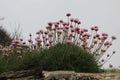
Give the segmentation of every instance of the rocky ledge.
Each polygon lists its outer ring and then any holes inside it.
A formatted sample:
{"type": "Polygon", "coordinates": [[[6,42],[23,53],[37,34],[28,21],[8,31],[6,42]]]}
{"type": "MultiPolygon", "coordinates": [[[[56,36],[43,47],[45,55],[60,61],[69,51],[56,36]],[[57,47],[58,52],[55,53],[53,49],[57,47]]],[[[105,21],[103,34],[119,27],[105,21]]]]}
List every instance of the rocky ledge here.
{"type": "Polygon", "coordinates": [[[72,71],[42,71],[35,69],[37,70],[27,70],[12,72],[14,71],[9,72],[5,72],[1,74],[0,75],[0,80],[120,80],[120,74],[118,73],[79,73],[72,71]]]}

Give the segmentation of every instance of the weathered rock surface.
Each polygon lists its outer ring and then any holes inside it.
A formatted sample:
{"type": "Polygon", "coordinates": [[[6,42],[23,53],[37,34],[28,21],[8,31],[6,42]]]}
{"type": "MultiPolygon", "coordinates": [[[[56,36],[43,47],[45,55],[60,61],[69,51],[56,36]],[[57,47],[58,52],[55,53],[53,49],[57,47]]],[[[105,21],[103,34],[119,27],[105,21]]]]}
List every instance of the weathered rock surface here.
{"type": "Polygon", "coordinates": [[[73,71],[42,71],[35,69],[37,70],[27,70],[12,72],[14,71],[9,72],[5,72],[1,74],[0,75],[0,80],[120,80],[120,74],[118,73],[77,73],[73,71]]]}

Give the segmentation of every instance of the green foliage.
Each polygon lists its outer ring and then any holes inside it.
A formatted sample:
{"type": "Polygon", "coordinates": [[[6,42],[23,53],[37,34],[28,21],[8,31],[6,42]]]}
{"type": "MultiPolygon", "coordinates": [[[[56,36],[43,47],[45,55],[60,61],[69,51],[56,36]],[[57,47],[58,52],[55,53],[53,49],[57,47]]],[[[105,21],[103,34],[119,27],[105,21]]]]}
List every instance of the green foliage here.
{"type": "Polygon", "coordinates": [[[112,68],[113,69],[105,69],[104,72],[109,73],[120,73],[120,69],[116,69],[112,68]]]}
{"type": "Polygon", "coordinates": [[[86,51],[79,47],[74,45],[62,44],[58,44],[54,46],[53,46],[48,49],[46,49],[41,52],[38,52],[40,51],[33,53],[36,54],[34,57],[27,59],[29,60],[23,60],[25,61],[24,66],[22,65],[23,67],[21,68],[25,69],[38,68],[38,67],[44,70],[50,70],[48,71],[57,70],[73,70],[81,72],[99,72],[100,69],[99,68],[97,64],[97,63],[92,55],[86,51]]]}
{"type": "Polygon", "coordinates": [[[45,57],[45,61],[46,61],[43,67],[44,67],[45,70],[73,70],[81,72],[98,72],[99,70],[99,66],[98,68],[97,63],[92,55],[86,51],[79,47],[75,45],[61,44],[57,44],[57,45],[52,47],[48,50],[43,51],[42,55],[43,54],[47,55],[45,57]]]}
{"type": "MultiPolygon", "coordinates": [[[[11,54],[7,57],[4,57],[0,52],[0,73],[10,71],[22,70],[25,69],[26,66],[31,66],[26,64],[28,63],[26,62],[30,62],[33,58],[36,58],[34,57],[38,55],[36,54],[35,54],[28,52],[29,53],[24,53],[20,56],[23,58],[19,58],[18,54],[16,53],[11,54]]],[[[35,52],[35,51],[34,50],[34,52],[35,52]]]]}
{"type": "Polygon", "coordinates": [[[12,39],[11,38],[9,34],[1,27],[0,28],[0,44],[3,45],[9,45],[10,44],[12,39]]]}
{"type": "Polygon", "coordinates": [[[10,55],[8,56],[10,57],[1,57],[0,60],[0,72],[11,71],[18,70],[38,68],[42,70],[46,70],[50,71],[57,70],[74,70],[78,72],[99,72],[100,70],[97,63],[92,55],[83,49],[75,45],[62,44],[58,44],[54,46],[53,46],[48,49],[45,49],[41,51],[35,50],[31,52],[27,52],[22,54],[22,58],[19,59],[15,53],[10,55]]]}

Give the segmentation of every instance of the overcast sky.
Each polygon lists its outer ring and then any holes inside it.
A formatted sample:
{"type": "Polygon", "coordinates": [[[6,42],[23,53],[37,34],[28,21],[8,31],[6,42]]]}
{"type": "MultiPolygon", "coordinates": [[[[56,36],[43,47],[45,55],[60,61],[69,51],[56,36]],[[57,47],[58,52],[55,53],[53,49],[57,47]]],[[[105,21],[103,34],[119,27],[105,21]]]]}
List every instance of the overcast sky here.
{"type": "MultiPolygon", "coordinates": [[[[35,35],[36,31],[38,31],[40,29],[44,29],[48,22],[54,21],[62,19],[66,19],[65,14],[69,12],[72,14],[72,17],[78,18],[80,19],[82,23],[80,26],[80,27],[89,29],[91,27],[96,25],[100,27],[100,31],[98,32],[105,32],[109,34],[110,36],[114,35],[117,36],[117,40],[115,41],[114,41],[113,45],[109,50],[107,53],[111,52],[115,49],[117,53],[115,54],[107,64],[111,63],[112,64],[116,66],[120,66],[120,0],[0,0],[0,16],[5,17],[5,20],[0,21],[0,25],[4,25],[3,27],[7,29],[10,32],[14,32],[15,28],[17,28],[19,23],[21,25],[20,29],[22,30],[22,35],[25,40],[29,39],[28,38],[28,34],[31,33],[34,35],[35,35]]],[[[105,67],[108,67],[106,64],[105,67]]]]}

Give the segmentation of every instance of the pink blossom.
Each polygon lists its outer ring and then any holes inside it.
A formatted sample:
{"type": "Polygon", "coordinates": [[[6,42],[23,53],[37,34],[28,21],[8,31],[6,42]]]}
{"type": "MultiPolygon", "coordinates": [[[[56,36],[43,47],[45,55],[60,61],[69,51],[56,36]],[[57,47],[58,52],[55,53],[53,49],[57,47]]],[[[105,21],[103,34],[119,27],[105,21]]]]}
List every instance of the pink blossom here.
{"type": "Polygon", "coordinates": [[[115,54],[115,51],[113,51],[113,54],[115,54]]]}
{"type": "Polygon", "coordinates": [[[104,62],[104,59],[102,59],[101,62],[104,62]]]}
{"type": "Polygon", "coordinates": [[[61,23],[63,23],[63,20],[58,21],[61,23]]]}
{"type": "Polygon", "coordinates": [[[117,38],[114,36],[111,37],[113,41],[114,40],[117,38]]]}
{"type": "Polygon", "coordinates": [[[75,18],[77,19],[74,19],[75,24],[76,23],[80,22],[79,19],[75,18]]]}
{"type": "Polygon", "coordinates": [[[50,31],[47,31],[43,32],[47,35],[49,32],[50,31]]]}
{"type": "Polygon", "coordinates": [[[61,34],[63,32],[61,30],[57,30],[57,34],[61,34]]]}
{"type": "Polygon", "coordinates": [[[47,36],[52,37],[53,35],[53,33],[51,32],[47,34],[49,35],[47,36]]]}
{"type": "Polygon", "coordinates": [[[39,35],[41,33],[39,31],[35,33],[39,35]]]}
{"type": "Polygon", "coordinates": [[[111,64],[109,64],[109,68],[112,68],[114,66],[111,64]]]}
{"type": "Polygon", "coordinates": [[[20,39],[20,41],[23,41],[23,39],[20,39]]]}
{"type": "Polygon", "coordinates": [[[111,55],[107,54],[107,58],[108,57],[111,55]]]}
{"type": "Polygon", "coordinates": [[[28,41],[28,42],[32,43],[33,42],[30,38],[28,41]]]}
{"type": "Polygon", "coordinates": [[[76,31],[78,32],[80,29],[79,27],[76,27],[75,30],[76,31]]]}
{"type": "Polygon", "coordinates": [[[111,43],[107,41],[103,44],[106,46],[107,46],[111,43]]]}
{"type": "Polygon", "coordinates": [[[9,50],[7,48],[3,48],[2,50],[3,52],[7,52],[9,50]]]}
{"type": "Polygon", "coordinates": [[[108,34],[106,33],[102,33],[102,36],[108,36],[108,34]]]}
{"type": "Polygon", "coordinates": [[[71,28],[71,32],[75,32],[75,28],[71,28]]]}
{"type": "Polygon", "coordinates": [[[67,13],[66,15],[67,17],[71,16],[71,13],[67,13]]]}
{"type": "Polygon", "coordinates": [[[43,30],[42,29],[38,31],[41,32],[39,33],[43,34],[43,30]]]}
{"type": "Polygon", "coordinates": [[[38,36],[35,40],[39,43],[43,42],[42,41],[38,36]]]}
{"type": "Polygon", "coordinates": [[[21,51],[19,50],[17,50],[17,54],[21,54],[21,51]]]}
{"type": "Polygon", "coordinates": [[[91,27],[92,32],[94,29],[94,27],[91,27]]]}
{"type": "Polygon", "coordinates": [[[66,40],[67,45],[68,44],[72,44],[72,40],[68,39],[70,40],[66,40]]]}
{"type": "Polygon", "coordinates": [[[102,54],[103,53],[107,51],[105,49],[101,49],[102,54]]]}
{"type": "Polygon", "coordinates": [[[101,36],[98,34],[96,34],[96,37],[99,38],[101,36]]]}
{"type": "Polygon", "coordinates": [[[13,40],[12,43],[16,43],[15,44],[19,43],[19,40],[13,40]]]}
{"type": "Polygon", "coordinates": [[[4,57],[8,57],[10,55],[7,54],[3,54],[4,57]]]}
{"type": "Polygon", "coordinates": [[[32,35],[30,32],[29,36],[31,37],[32,35]]]}
{"type": "Polygon", "coordinates": [[[49,22],[48,25],[51,26],[54,24],[51,22],[49,22]]]}
{"type": "Polygon", "coordinates": [[[74,18],[71,18],[70,21],[73,22],[74,20],[74,18]]]}
{"type": "Polygon", "coordinates": [[[48,43],[46,43],[45,46],[47,46],[47,47],[51,45],[48,43]]]}

